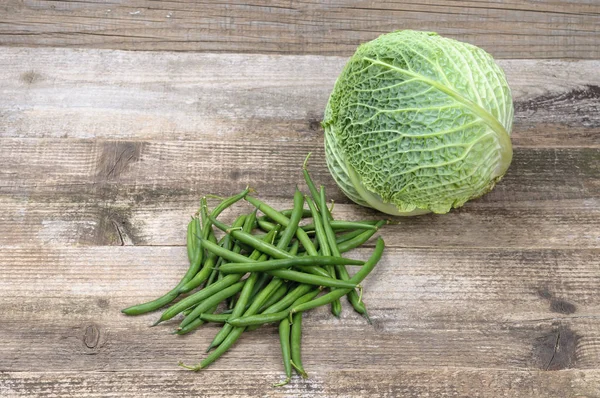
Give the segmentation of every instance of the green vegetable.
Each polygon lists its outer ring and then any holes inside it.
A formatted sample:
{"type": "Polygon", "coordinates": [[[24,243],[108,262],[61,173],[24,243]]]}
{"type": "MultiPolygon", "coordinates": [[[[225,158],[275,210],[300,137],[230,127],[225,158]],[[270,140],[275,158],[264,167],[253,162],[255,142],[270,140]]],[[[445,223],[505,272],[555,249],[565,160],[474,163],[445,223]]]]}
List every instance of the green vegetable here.
{"type": "Polygon", "coordinates": [[[404,30],[387,34],[360,46],[347,63],[336,82],[325,111],[324,120],[326,158],[330,172],[344,193],[354,202],[394,215],[416,215],[430,212],[444,213],[490,191],[506,172],[512,159],[510,135],[513,117],[513,107],[510,89],[503,72],[490,55],[480,48],[428,32],[404,30]]]}
{"type": "MultiPolygon", "coordinates": [[[[347,294],[358,312],[367,313],[354,288],[363,288],[358,283],[372,270],[375,263],[371,257],[368,262],[342,257],[340,253],[365,243],[385,221],[349,221],[335,220],[327,206],[324,189],[317,190],[308,173],[306,162],[303,172],[313,198],[304,195],[299,189],[295,189],[293,210],[279,211],[252,196],[247,196],[249,189],[224,200],[210,213],[205,197],[201,202],[201,207],[188,226],[187,247],[190,266],[184,276],[174,289],[159,299],[123,310],[128,315],[144,313],[169,303],[182,294],[198,289],[193,293],[183,297],[165,310],[154,325],[178,317],[179,326],[172,334],[186,335],[208,322],[224,324],[209,345],[207,352],[214,348],[203,360],[192,366],[179,363],[182,367],[197,371],[207,367],[233,346],[243,333],[273,322],[279,322],[280,341],[286,378],[279,386],[289,382],[294,367],[301,376],[306,377],[300,355],[302,312],[321,303],[332,304],[332,311],[336,316],[341,313],[340,297],[347,294]],[[243,197],[257,209],[251,213],[239,215],[231,227],[217,219],[220,213],[243,197]],[[336,272],[337,267],[345,271],[344,265],[360,266],[353,278],[347,274],[336,272]],[[225,235],[217,242],[215,228],[223,230],[225,235]],[[256,227],[267,229],[266,235],[256,231],[256,227]],[[309,237],[307,230],[315,234],[314,241],[309,237]],[[312,218],[301,225],[302,218],[312,218]],[[332,292],[316,298],[327,290],[332,292]],[[351,297],[352,293],[357,296],[354,303],[351,297]],[[305,197],[309,210],[304,209],[305,197]],[[257,210],[264,214],[257,218],[257,210]]],[[[379,242],[375,251],[380,257],[383,246],[379,242]]]]}

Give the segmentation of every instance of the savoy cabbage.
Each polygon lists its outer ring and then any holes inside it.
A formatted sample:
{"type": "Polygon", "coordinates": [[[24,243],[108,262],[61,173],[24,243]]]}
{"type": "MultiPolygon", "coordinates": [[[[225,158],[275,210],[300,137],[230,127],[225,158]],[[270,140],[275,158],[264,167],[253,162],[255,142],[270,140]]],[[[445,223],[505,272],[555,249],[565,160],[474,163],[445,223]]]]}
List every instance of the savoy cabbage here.
{"type": "Polygon", "coordinates": [[[355,202],[393,215],[415,215],[429,212],[444,213],[488,192],[505,173],[512,159],[511,132],[513,113],[511,93],[503,72],[490,55],[478,47],[440,36],[434,33],[404,30],[387,34],[360,46],[348,62],[338,78],[326,108],[323,123],[327,164],[335,180],[347,196],[355,202]]]}

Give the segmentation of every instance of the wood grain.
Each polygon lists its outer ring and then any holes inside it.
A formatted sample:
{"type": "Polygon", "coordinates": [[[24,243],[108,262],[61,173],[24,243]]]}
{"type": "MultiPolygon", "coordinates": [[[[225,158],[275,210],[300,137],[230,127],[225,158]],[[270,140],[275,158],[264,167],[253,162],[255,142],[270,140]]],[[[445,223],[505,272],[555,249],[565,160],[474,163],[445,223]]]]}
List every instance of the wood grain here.
{"type": "Polygon", "coordinates": [[[535,0],[481,1],[426,1],[419,0],[375,2],[363,1],[262,1],[248,2],[212,1],[208,2],[131,0],[126,2],[108,3],[93,1],[26,1],[8,0],[1,5],[0,41],[1,45],[103,48],[137,50],[282,53],[295,54],[350,55],[360,43],[370,40],[381,34],[399,29],[429,30],[480,46],[499,58],[576,58],[596,59],[600,57],[600,5],[594,0],[555,0],[551,2],[540,2],[535,0]]]}
{"type": "Polygon", "coordinates": [[[255,371],[204,371],[201,375],[183,371],[74,372],[10,372],[0,373],[0,391],[8,397],[34,396],[89,397],[187,397],[191,395],[206,397],[238,396],[283,397],[343,397],[356,396],[420,398],[426,396],[441,398],[475,398],[508,396],[512,398],[560,398],[599,398],[598,387],[600,380],[600,374],[597,370],[551,372],[516,370],[511,371],[466,369],[400,369],[372,371],[334,370],[312,375],[309,382],[295,381],[279,389],[269,387],[272,383],[280,381],[280,373],[259,370],[255,371]]]}
{"type": "MultiPolygon", "coordinates": [[[[249,140],[225,143],[214,141],[159,142],[8,138],[0,140],[0,149],[5,155],[0,158],[0,191],[3,195],[0,225],[6,232],[0,238],[0,242],[8,244],[16,243],[173,245],[182,245],[186,220],[196,211],[200,197],[205,194],[232,195],[249,184],[257,190],[259,196],[280,209],[291,207],[290,198],[296,185],[304,187],[300,166],[307,152],[313,151],[314,156],[310,166],[316,182],[326,186],[329,196],[338,204],[334,214],[341,219],[379,218],[378,214],[352,205],[336,186],[325,165],[322,150],[314,150],[319,142],[287,141],[285,147],[278,144],[257,144],[249,140]]],[[[532,247],[598,247],[600,240],[598,197],[600,193],[599,166],[600,150],[595,148],[523,149],[517,151],[509,173],[491,193],[446,216],[431,215],[399,220],[401,224],[388,227],[390,244],[403,246],[532,247]]],[[[241,206],[223,214],[227,222],[238,211],[251,211],[249,206],[241,206]]]]}
{"type": "MultiPolygon", "coordinates": [[[[404,368],[467,368],[521,370],[597,369],[600,364],[600,297],[592,293],[600,282],[599,250],[581,250],[399,249],[388,248],[381,262],[365,282],[365,299],[373,322],[372,326],[352,311],[346,301],[341,319],[335,319],[325,307],[307,313],[303,330],[305,366],[318,375],[336,370],[358,370],[375,371],[394,368],[399,364],[404,368]]],[[[0,284],[0,310],[4,316],[0,333],[1,371],[33,371],[40,362],[53,371],[83,371],[174,370],[178,360],[192,362],[201,359],[217,328],[211,325],[183,338],[168,334],[177,321],[149,328],[157,314],[129,318],[119,313],[120,308],[160,295],[175,284],[186,268],[186,249],[173,247],[42,247],[38,249],[3,247],[0,264],[3,274],[0,284]]],[[[247,333],[233,349],[213,367],[218,370],[237,369],[275,372],[281,369],[276,327],[270,326],[257,333],[247,333]]],[[[369,248],[354,251],[352,257],[365,259],[370,253],[369,248]]]]}
{"type": "MultiPolygon", "coordinates": [[[[0,98],[0,137],[91,138],[137,140],[232,140],[249,139],[265,143],[273,141],[281,146],[287,141],[304,141],[308,146],[321,141],[322,133],[320,123],[327,100],[334,83],[346,60],[342,57],[165,53],[54,49],[0,48],[0,78],[3,82],[3,94],[0,98]]],[[[600,146],[600,61],[561,62],[557,61],[504,60],[499,63],[505,70],[512,90],[516,109],[512,138],[515,146],[542,147],[600,146]]]]}
{"type": "MultiPolygon", "coordinates": [[[[333,318],[326,307],[309,312],[304,323],[304,362],[312,378],[277,390],[269,387],[283,376],[275,327],[247,334],[220,360],[203,373],[177,371],[176,361],[197,362],[217,329],[212,324],[184,338],[169,335],[175,321],[149,329],[157,314],[126,318],[119,309],[158,296],[176,283],[186,268],[185,225],[203,193],[231,194],[252,183],[262,198],[278,208],[288,208],[295,184],[303,185],[300,166],[307,152],[313,151],[310,167],[315,180],[324,185],[336,203],[334,215],[348,219],[377,218],[378,213],[351,204],[334,185],[323,160],[321,118],[325,102],[345,58],[339,57],[130,52],[106,50],[0,48],[0,268],[0,396],[240,396],[571,397],[600,397],[600,261],[600,65],[598,61],[503,60],[515,98],[514,161],[507,175],[490,194],[446,215],[401,219],[381,230],[388,246],[384,258],[365,283],[365,299],[374,323],[369,325],[345,304],[341,319],[333,318]]],[[[62,14],[79,19],[85,3],[54,2],[58,25],[62,14]]],[[[572,2],[562,9],[576,19],[595,6],[572,2]]],[[[3,5],[23,10],[44,9],[53,4],[41,2],[3,5]]],[[[225,221],[250,207],[242,203],[222,214],[225,221]]],[[[371,243],[350,255],[365,259],[373,248],[371,243]]],[[[185,3],[152,3],[158,7],[202,7],[185,3]]],[[[496,4],[493,14],[511,3],[496,4]]],[[[548,5],[535,4],[545,16],[548,5]]],[[[479,10],[480,3],[469,2],[468,7],[479,10]]],[[[534,7],[526,2],[512,8],[534,7]]]]}
{"type": "Polygon", "coordinates": [[[269,385],[280,380],[279,373],[264,371],[252,371],[220,372],[206,371],[199,375],[183,371],[143,372],[57,372],[53,373],[31,372],[12,372],[0,373],[0,392],[5,392],[9,397],[32,396],[51,396],[72,397],[84,395],[91,397],[165,397],[187,397],[191,395],[207,397],[237,396],[286,397],[343,397],[354,396],[419,398],[425,396],[444,398],[475,398],[509,396],[513,398],[540,398],[573,397],[599,398],[598,387],[600,380],[600,373],[596,370],[551,372],[515,370],[511,371],[465,369],[458,370],[452,369],[429,370],[425,369],[391,369],[378,371],[360,371],[360,377],[352,370],[331,371],[312,375],[313,380],[309,382],[294,381],[284,388],[272,389],[269,385]]]}

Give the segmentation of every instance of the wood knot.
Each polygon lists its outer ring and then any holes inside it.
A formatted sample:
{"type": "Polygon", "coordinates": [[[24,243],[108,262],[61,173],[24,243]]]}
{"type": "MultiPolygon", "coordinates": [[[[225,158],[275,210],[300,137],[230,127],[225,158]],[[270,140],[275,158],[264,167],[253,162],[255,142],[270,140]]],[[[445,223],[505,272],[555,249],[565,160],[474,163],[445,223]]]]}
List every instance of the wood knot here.
{"type": "Polygon", "coordinates": [[[42,80],[43,80],[43,76],[40,74],[32,70],[25,72],[20,75],[20,80],[24,83],[28,85],[31,85],[42,80]]]}
{"type": "Polygon", "coordinates": [[[537,293],[540,298],[547,300],[550,304],[549,310],[556,313],[567,314],[571,314],[576,313],[577,307],[573,304],[564,299],[558,298],[546,287],[538,289],[537,293]]]}
{"type": "Polygon", "coordinates": [[[95,324],[89,324],[85,329],[83,337],[83,342],[86,348],[93,350],[97,348],[99,344],[100,340],[100,330],[95,324]]]}
{"type": "Polygon", "coordinates": [[[97,162],[96,169],[97,175],[100,180],[116,180],[121,174],[127,170],[131,164],[136,162],[140,159],[143,147],[143,143],[126,141],[109,141],[100,143],[100,154],[97,162]]]}
{"type": "Polygon", "coordinates": [[[532,350],[534,361],[537,367],[543,370],[550,371],[568,369],[574,367],[576,359],[576,352],[579,336],[565,325],[558,325],[553,330],[546,334],[537,338],[534,342],[532,350]]]}

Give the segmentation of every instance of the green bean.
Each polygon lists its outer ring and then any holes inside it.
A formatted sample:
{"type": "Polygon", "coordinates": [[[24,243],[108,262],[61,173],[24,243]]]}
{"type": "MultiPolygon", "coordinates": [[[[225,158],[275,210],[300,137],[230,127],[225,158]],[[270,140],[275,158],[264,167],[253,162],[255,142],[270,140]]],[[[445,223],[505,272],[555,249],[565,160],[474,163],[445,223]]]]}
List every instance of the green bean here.
{"type": "MultiPolygon", "coordinates": [[[[123,309],[122,312],[128,315],[138,315],[153,311],[173,301],[179,294],[179,289],[183,286],[196,275],[202,263],[204,250],[198,250],[196,255],[188,270],[177,285],[170,291],[164,295],[152,301],[123,309]]],[[[249,193],[249,189],[247,187],[244,191],[225,200],[216,207],[211,214],[215,218],[225,209],[243,198],[249,193]]],[[[207,222],[201,230],[196,233],[202,233],[202,237],[207,241],[210,226],[207,222]]]]}
{"type": "MultiPolygon", "coordinates": [[[[290,209],[278,210],[278,212],[285,216],[289,218],[293,212],[293,208],[290,209]]],[[[305,209],[303,209],[302,216],[302,218],[307,218],[311,217],[311,214],[309,210],[305,209]]],[[[265,215],[258,218],[257,217],[257,221],[273,221],[267,216],[265,215]]]]}
{"type": "Polygon", "coordinates": [[[234,284],[222,290],[207,298],[201,303],[185,318],[183,320],[179,326],[179,328],[183,328],[191,322],[201,314],[219,303],[224,300],[239,292],[245,284],[243,280],[234,284]]]}
{"type": "Polygon", "coordinates": [[[275,303],[263,311],[262,314],[268,314],[282,311],[292,305],[299,298],[313,290],[314,286],[303,284],[299,285],[290,292],[279,302],[275,303]]]}
{"type": "Polygon", "coordinates": [[[182,313],[184,317],[188,315],[192,312],[196,305],[193,306],[181,312],[182,313]]]}
{"type": "MultiPolygon", "coordinates": [[[[251,285],[249,291],[245,292],[243,290],[235,304],[232,309],[231,317],[236,317],[241,316],[247,307],[249,298],[249,296],[258,276],[255,272],[247,279],[251,281],[251,285]]],[[[233,328],[232,326],[226,323],[221,329],[215,336],[209,345],[206,351],[209,351],[213,348],[221,344],[231,332],[233,328]]]]}
{"type": "Polygon", "coordinates": [[[196,238],[197,232],[195,218],[194,216],[188,224],[187,231],[187,251],[189,262],[192,263],[196,254],[197,246],[197,242],[196,238]]]}
{"type": "MultiPolygon", "coordinates": [[[[250,232],[253,228],[254,224],[256,220],[256,210],[251,213],[247,215],[242,226],[242,231],[246,232],[250,232]]],[[[232,251],[237,254],[241,253],[243,247],[236,241],[233,247],[232,251]]],[[[232,309],[235,305],[236,300],[236,296],[232,296],[232,297],[228,299],[227,304],[228,308],[232,309]]],[[[226,263],[224,258],[222,264],[226,263]]],[[[233,243],[233,238],[231,238],[233,243]]],[[[238,225],[236,228],[240,226],[238,225]]]]}
{"type": "MultiPolygon", "coordinates": [[[[320,205],[321,215],[321,219],[323,223],[324,238],[326,241],[325,245],[328,246],[332,255],[339,257],[340,253],[337,245],[335,233],[333,231],[330,220],[331,216],[326,205],[325,192],[324,187],[321,186],[318,198],[320,205]]],[[[334,277],[337,276],[343,280],[347,280],[349,277],[344,265],[336,265],[333,267],[328,269],[328,272],[333,272],[334,277]]],[[[331,304],[331,310],[334,316],[339,317],[341,314],[342,308],[340,300],[334,300],[331,304]]],[[[359,298],[354,289],[349,292],[349,298],[351,303],[357,311],[361,309],[355,298],[359,298]]]]}
{"type": "MultiPolygon", "coordinates": [[[[259,274],[255,273],[251,273],[234,307],[231,315],[235,318],[241,316],[245,310],[254,288],[259,277],[259,274]]],[[[226,324],[217,334],[212,341],[207,350],[208,352],[214,347],[221,344],[232,330],[232,325],[226,324]]],[[[254,261],[259,258],[266,259],[266,255],[262,255],[259,251],[255,251],[249,258],[249,260],[254,261]]],[[[270,241],[277,234],[278,230],[274,229],[265,237],[265,241],[270,241]]]]}
{"type": "Polygon", "coordinates": [[[286,249],[295,235],[298,228],[299,223],[302,217],[304,200],[302,193],[296,187],[295,193],[293,199],[294,205],[293,210],[289,219],[289,223],[285,228],[277,245],[277,248],[282,250],[286,249]]]}
{"type": "Polygon", "coordinates": [[[266,314],[258,314],[236,318],[229,318],[226,323],[236,327],[259,326],[267,323],[271,323],[278,322],[285,318],[289,316],[289,310],[285,310],[283,311],[266,314]]]}
{"type": "Polygon", "coordinates": [[[123,309],[122,312],[127,315],[138,315],[150,312],[162,307],[168,304],[178,297],[180,288],[186,284],[198,271],[202,263],[202,254],[203,250],[200,248],[196,248],[194,258],[185,274],[178,284],[171,290],[162,296],[154,300],[123,309]]]}
{"type": "Polygon", "coordinates": [[[288,284],[282,284],[268,299],[261,307],[258,312],[260,313],[273,304],[277,302],[283,297],[285,296],[288,290],[288,284]]]}
{"type": "MultiPolygon", "coordinates": [[[[265,288],[257,298],[247,309],[244,313],[242,317],[230,317],[227,322],[229,326],[234,327],[242,326],[259,325],[263,323],[259,323],[253,324],[252,323],[241,325],[228,323],[230,319],[239,320],[252,319],[255,317],[259,317],[262,315],[256,315],[256,313],[266,302],[268,297],[284,283],[279,278],[274,278],[270,285],[265,288]]],[[[274,321],[278,321],[283,319],[279,317],[274,321]]],[[[287,310],[284,316],[286,316],[289,312],[287,310]]]]}
{"type": "Polygon", "coordinates": [[[289,253],[271,244],[259,239],[248,233],[241,231],[232,229],[226,225],[213,218],[211,218],[212,223],[218,228],[231,235],[235,239],[257,250],[276,258],[294,258],[289,253]]]}
{"type": "MultiPolygon", "coordinates": [[[[370,319],[365,305],[362,301],[358,293],[353,289],[348,294],[348,299],[355,311],[365,316],[370,324],[370,319]]],[[[339,256],[340,252],[337,244],[335,235],[327,219],[324,222],[324,228],[327,235],[327,239],[333,254],[339,256]]],[[[347,280],[350,278],[347,270],[344,265],[335,265],[335,271],[340,280],[347,280]]],[[[325,202],[325,188],[321,185],[320,192],[320,201],[323,205],[325,202]]],[[[329,212],[325,205],[323,212],[329,212]]]]}
{"type": "Polygon", "coordinates": [[[298,298],[286,309],[282,311],[273,313],[265,313],[256,315],[254,314],[244,314],[244,316],[239,318],[230,318],[227,322],[232,325],[238,327],[246,326],[248,327],[261,325],[267,323],[277,322],[290,315],[291,309],[310,301],[316,297],[321,292],[317,289],[313,290],[314,291],[309,292],[298,298]]]}
{"type": "MultiPolygon", "coordinates": [[[[308,265],[306,266],[302,266],[302,271],[308,273],[318,276],[329,278],[333,277],[324,269],[318,266],[312,265],[308,265]]],[[[316,257],[318,256],[313,256],[316,257]]]]}
{"type": "Polygon", "coordinates": [[[352,231],[341,234],[336,236],[336,243],[339,248],[339,244],[347,241],[356,237],[366,231],[361,229],[357,229],[352,231]]]}
{"type": "MultiPolygon", "coordinates": [[[[330,225],[333,230],[338,231],[358,229],[365,230],[376,230],[375,225],[379,220],[352,221],[348,221],[330,220],[330,225]]],[[[312,231],[316,229],[314,222],[302,226],[301,228],[307,232],[312,231]]]]}
{"type": "MultiPolygon", "coordinates": [[[[382,255],[385,245],[383,239],[379,238],[377,241],[375,249],[370,258],[366,261],[364,265],[349,281],[356,284],[360,284],[364,279],[373,269],[380,259],[382,255]]],[[[320,297],[295,307],[291,309],[291,313],[295,313],[304,311],[331,303],[334,300],[343,297],[349,290],[337,289],[320,297]]]]}
{"type": "MultiPolygon", "coordinates": [[[[344,242],[339,243],[338,246],[340,253],[344,253],[349,251],[360,246],[370,239],[374,235],[376,231],[368,230],[355,237],[351,239],[344,242]]],[[[379,228],[387,222],[382,220],[375,225],[379,228]]]]}
{"type": "Polygon", "coordinates": [[[381,257],[385,247],[385,243],[381,237],[379,237],[376,242],[376,246],[372,255],[364,264],[363,268],[359,269],[349,281],[350,283],[360,284],[373,269],[381,257]]]}
{"type": "Polygon", "coordinates": [[[222,259],[218,256],[217,261],[210,274],[205,285],[206,286],[208,286],[215,282],[215,280],[218,280],[218,276],[223,274],[219,273],[219,268],[222,263],[222,259]]]}
{"type": "MultiPolygon", "coordinates": [[[[243,262],[253,262],[246,257],[246,256],[236,253],[232,250],[228,250],[221,247],[207,240],[202,240],[202,244],[204,248],[208,251],[213,253],[225,259],[225,260],[238,263],[243,262]]],[[[223,264],[221,267],[225,266],[223,264]]]]}
{"type": "Polygon", "coordinates": [[[233,275],[228,275],[221,280],[187,297],[165,310],[159,319],[154,325],[156,325],[161,322],[171,319],[181,312],[199,303],[226,288],[240,281],[243,275],[244,274],[231,274],[233,275]]]}
{"type": "MultiPolygon", "coordinates": [[[[250,294],[256,281],[259,275],[253,272],[246,280],[246,282],[234,307],[231,316],[233,319],[242,315],[250,297],[250,294]]],[[[224,341],[224,340],[231,331],[232,330],[232,326],[226,323],[223,328],[219,331],[210,344],[207,350],[207,352],[224,341]]]]}
{"type": "MultiPolygon", "coordinates": [[[[288,284],[283,284],[271,297],[267,300],[257,312],[260,314],[269,314],[270,309],[274,306],[275,310],[272,312],[278,312],[279,304],[280,300],[283,301],[283,306],[289,306],[289,303],[293,303],[296,298],[295,296],[290,298],[286,295],[288,292],[288,284]],[[286,300],[289,302],[286,304],[286,300]]],[[[293,290],[298,290],[299,298],[303,294],[305,290],[307,291],[314,288],[314,286],[306,285],[300,285],[305,287],[304,289],[300,289],[296,288],[293,290]]],[[[258,324],[249,326],[245,330],[249,331],[257,329],[263,323],[258,324]]]]}
{"type": "Polygon", "coordinates": [[[326,256],[304,256],[287,259],[282,259],[268,260],[263,262],[247,263],[229,263],[221,266],[221,271],[226,274],[253,272],[262,272],[266,271],[291,268],[291,267],[308,266],[312,265],[314,266],[337,265],[343,264],[350,265],[355,265],[359,266],[364,264],[364,261],[340,257],[326,256]]]}
{"type": "Polygon", "coordinates": [[[280,321],[279,327],[278,329],[279,333],[282,356],[286,378],[285,380],[281,382],[273,385],[276,387],[282,386],[286,384],[291,380],[292,372],[291,359],[290,336],[290,324],[287,317],[280,321]]]}
{"type": "Polygon", "coordinates": [[[298,242],[297,240],[292,243],[291,247],[289,247],[287,251],[292,255],[295,256],[297,255],[299,248],[299,240],[298,242]]]}
{"type": "MultiPolygon", "coordinates": [[[[272,278],[271,275],[264,273],[261,272],[254,286],[250,296],[250,301],[252,301],[257,294],[269,283],[272,278]]],[[[254,272],[252,271],[247,271],[250,272],[254,272]]]]}
{"type": "MultiPolygon", "coordinates": [[[[272,219],[272,220],[285,227],[287,227],[290,221],[290,219],[280,213],[265,203],[255,198],[247,195],[244,199],[253,205],[259,210],[272,219]]],[[[306,251],[309,255],[317,255],[317,251],[305,231],[300,228],[296,229],[296,236],[300,242],[304,247],[306,251]]]]}
{"type": "Polygon", "coordinates": [[[234,328],[227,336],[223,342],[210,354],[203,360],[199,363],[193,366],[188,366],[181,362],[180,361],[179,366],[195,371],[198,371],[205,368],[211,364],[230,348],[237,340],[241,335],[246,328],[241,327],[239,328],[234,328]]]}
{"type": "Polygon", "coordinates": [[[342,308],[341,301],[338,299],[331,302],[331,312],[336,318],[340,318],[342,310],[342,308]]]}
{"type": "Polygon", "coordinates": [[[205,323],[205,321],[199,318],[197,318],[193,320],[195,321],[190,322],[189,324],[182,328],[178,328],[178,329],[174,331],[174,334],[180,335],[184,335],[196,329],[205,323]]]}
{"type": "Polygon", "coordinates": [[[302,311],[293,315],[291,329],[290,337],[291,357],[291,363],[298,373],[304,378],[309,378],[305,370],[304,370],[301,358],[301,347],[302,325],[302,311]]]}
{"type": "MultiPolygon", "coordinates": [[[[268,273],[273,276],[283,277],[282,279],[294,280],[303,283],[316,284],[324,286],[334,286],[345,288],[350,287],[347,283],[333,279],[323,270],[314,266],[309,266],[305,269],[309,270],[312,269],[312,272],[321,272],[327,275],[311,275],[294,271],[282,270],[269,271],[268,273]]],[[[244,256],[225,250],[217,245],[203,240],[202,243],[207,250],[212,252],[231,261],[237,262],[250,263],[257,262],[244,256]]]]}
{"type": "Polygon", "coordinates": [[[274,278],[257,296],[246,310],[242,316],[248,316],[256,314],[258,311],[268,299],[284,282],[278,278],[274,278]]]}
{"type": "Polygon", "coordinates": [[[270,275],[278,277],[285,280],[290,280],[306,284],[311,284],[317,286],[348,288],[357,287],[353,284],[348,282],[327,277],[290,270],[274,270],[266,272],[270,274],[270,275]]]}
{"type": "MultiPolygon", "coordinates": [[[[320,252],[325,256],[331,256],[331,252],[325,231],[323,225],[324,223],[314,202],[307,197],[306,200],[313,216],[313,224],[315,231],[315,235],[319,243],[320,252]]],[[[305,168],[304,172],[307,185],[311,186],[311,193],[316,201],[319,197],[318,194],[306,169],[305,168]]],[[[333,315],[339,318],[341,311],[341,303],[338,301],[333,301],[331,308],[333,315]]],[[[335,269],[332,264],[324,264],[326,272],[328,273],[330,277],[335,278],[335,269]]],[[[319,207],[326,206],[321,203],[320,202],[319,207]]],[[[328,214],[323,216],[327,218],[328,214]]]]}
{"type": "Polygon", "coordinates": [[[230,197],[222,201],[220,204],[216,206],[210,214],[210,217],[203,224],[203,233],[202,238],[207,240],[208,236],[206,230],[210,228],[210,223],[211,223],[210,219],[211,217],[216,219],[220,213],[240,200],[246,197],[246,196],[251,190],[247,187],[245,190],[238,194],[230,197]]]}
{"type": "MultiPolygon", "coordinates": [[[[200,270],[195,276],[179,289],[179,293],[187,293],[199,286],[209,278],[214,268],[217,258],[217,256],[212,253],[209,253],[205,260],[204,264],[200,270]]],[[[214,233],[210,230],[208,239],[213,243],[217,243],[214,233]]]]}
{"type": "MultiPolygon", "coordinates": [[[[374,220],[358,221],[347,221],[331,220],[330,224],[333,230],[338,231],[349,230],[353,229],[368,230],[376,230],[375,224],[379,221],[374,220]]],[[[263,220],[259,221],[259,228],[266,232],[270,231],[276,224],[263,220]]],[[[316,227],[314,222],[299,227],[308,233],[311,232],[315,232],[316,227]]]]}
{"type": "MultiPolygon", "coordinates": [[[[211,285],[219,273],[219,269],[224,260],[220,257],[217,257],[218,259],[212,272],[207,282],[206,286],[211,285]]],[[[231,250],[233,244],[232,239],[229,235],[225,235],[221,240],[219,245],[226,249],[231,250]]],[[[232,225],[232,227],[236,228],[244,225],[245,220],[247,215],[240,215],[236,219],[232,225]]]]}
{"type": "Polygon", "coordinates": [[[319,200],[320,200],[321,218],[323,225],[323,230],[325,235],[324,239],[325,239],[332,255],[340,257],[340,253],[336,243],[336,237],[331,226],[329,219],[330,215],[325,203],[325,191],[323,186],[321,186],[319,200]]]}
{"type": "Polygon", "coordinates": [[[313,215],[313,219],[315,228],[316,236],[319,242],[319,246],[323,256],[331,256],[331,252],[327,241],[327,237],[323,228],[323,224],[321,218],[314,202],[310,198],[306,197],[305,199],[313,215]]]}
{"type": "MultiPolygon", "coordinates": [[[[306,184],[314,201],[317,202],[318,200],[319,195],[317,190],[311,178],[307,167],[308,161],[312,153],[308,153],[304,161],[302,168],[303,174],[305,181],[306,184]]],[[[311,212],[314,217],[314,213],[311,208],[311,212]]]]}
{"type": "Polygon", "coordinates": [[[231,316],[231,314],[213,314],[203,313],[198,317],[202,320],[206,322],[219,323],[226,323],[227,321],[231,316]]]}
{"type": "Polygon", "coordinates": [[[259,228],[263,231],[266,232],[268,232],[274,228],[276,224],[268,221],[264,220],[257,219],[257,223],[259,228]]]}

